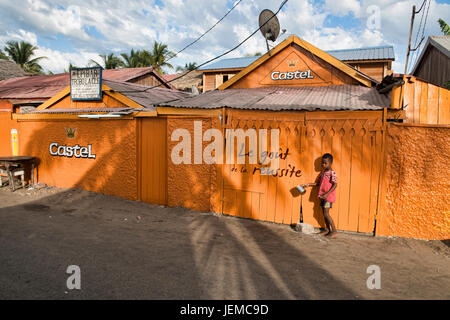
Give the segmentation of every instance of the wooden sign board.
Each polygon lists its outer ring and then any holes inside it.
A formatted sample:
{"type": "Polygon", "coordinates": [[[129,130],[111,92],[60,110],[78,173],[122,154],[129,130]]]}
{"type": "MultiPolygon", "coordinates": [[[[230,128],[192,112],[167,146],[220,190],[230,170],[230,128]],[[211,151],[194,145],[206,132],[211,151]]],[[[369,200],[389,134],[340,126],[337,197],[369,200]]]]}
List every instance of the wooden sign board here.
{"type": "Polygon", "coordinates": [[[102,67],[94,67],[92,68],[74,68],[70,70],[70,90],[71,100],[75,101],[79,101],[102,100],[102,67]]]}

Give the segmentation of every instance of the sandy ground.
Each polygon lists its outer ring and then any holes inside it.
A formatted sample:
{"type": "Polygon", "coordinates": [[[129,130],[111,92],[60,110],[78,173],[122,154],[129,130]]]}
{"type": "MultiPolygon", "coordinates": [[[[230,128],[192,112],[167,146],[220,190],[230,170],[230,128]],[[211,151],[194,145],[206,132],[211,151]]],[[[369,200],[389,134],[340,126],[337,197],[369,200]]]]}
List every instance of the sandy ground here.
{"type": "Polygon", "coordinates": [[[424,241],[342,234],[338,238],[329,240],[321,236],[301,234],[286,226],[195,212],[180,208],[170,208],[130,201],[85,191],[48,188],[37,190],[19,190],[14,193],[3,187],[0,192],[0,299],[382,299],[450,299],[450,249],[447,243],[440,241],[424,241]],[[81,269],[81,290],[68,290],[66,285],[68,265],[78,265],[81,269]],[[370,264],[381,267],[381,290],[367,289],[367,268],[370,264]]]}

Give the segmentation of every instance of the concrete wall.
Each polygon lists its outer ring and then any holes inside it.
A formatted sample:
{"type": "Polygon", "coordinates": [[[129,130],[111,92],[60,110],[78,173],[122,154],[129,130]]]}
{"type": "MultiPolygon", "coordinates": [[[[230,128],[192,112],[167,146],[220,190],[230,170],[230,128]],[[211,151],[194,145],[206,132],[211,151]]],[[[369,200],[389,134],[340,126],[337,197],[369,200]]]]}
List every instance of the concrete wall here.
{"type": "Polygon", "coordinates": [[[387,158],[384,179],[385,196],[383,196],[384,204],[377,223],[377,235],[425,239],[450,239],[450,171],[449,167],[450,153],[450,127],[435,127],[388,125],[386,148],[386,154],[387,158]]]}

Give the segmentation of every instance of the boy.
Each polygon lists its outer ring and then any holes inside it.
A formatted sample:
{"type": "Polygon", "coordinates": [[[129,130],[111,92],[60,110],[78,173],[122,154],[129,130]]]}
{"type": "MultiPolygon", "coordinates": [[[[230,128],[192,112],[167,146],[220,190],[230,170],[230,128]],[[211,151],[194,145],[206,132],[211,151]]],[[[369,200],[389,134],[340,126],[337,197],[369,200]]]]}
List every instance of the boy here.
{"type": "Polygon", "coordinates": [[[319,186],[318,196],[320,200],[326,225],[326,231],[319,233],[322,235],[329,236],[331,239],[337,235],[337,231],[333,220],[329,212],[332,206],[336,199],[337,177],[336,173],[331,168],[333,161],[333,155],[327,153],[322,156],[322,171],[314,183],[306,184],[303,185],[304,188],[309,187],[319,186]]]}

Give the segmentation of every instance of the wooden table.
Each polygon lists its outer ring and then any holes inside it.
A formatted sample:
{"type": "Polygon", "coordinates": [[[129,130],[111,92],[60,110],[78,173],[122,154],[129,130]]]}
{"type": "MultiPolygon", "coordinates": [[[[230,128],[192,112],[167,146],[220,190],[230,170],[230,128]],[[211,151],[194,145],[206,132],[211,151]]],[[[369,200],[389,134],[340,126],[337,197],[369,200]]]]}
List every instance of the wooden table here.
{"type": "MultiPolygon", "coordinates": [[[[31,156],[9,156],[7,157],[0,157],[0,165],[3,165],[6,169],[7,172],[10,172],[10,170],[16,167],[22,167],[26,164],[31,164],[31,185],[33,188],[34,184],[34,176],[35,162],[36,158],[31,156]]],[[[13,181],[10,182],[13,183],[13,181]]]]}

